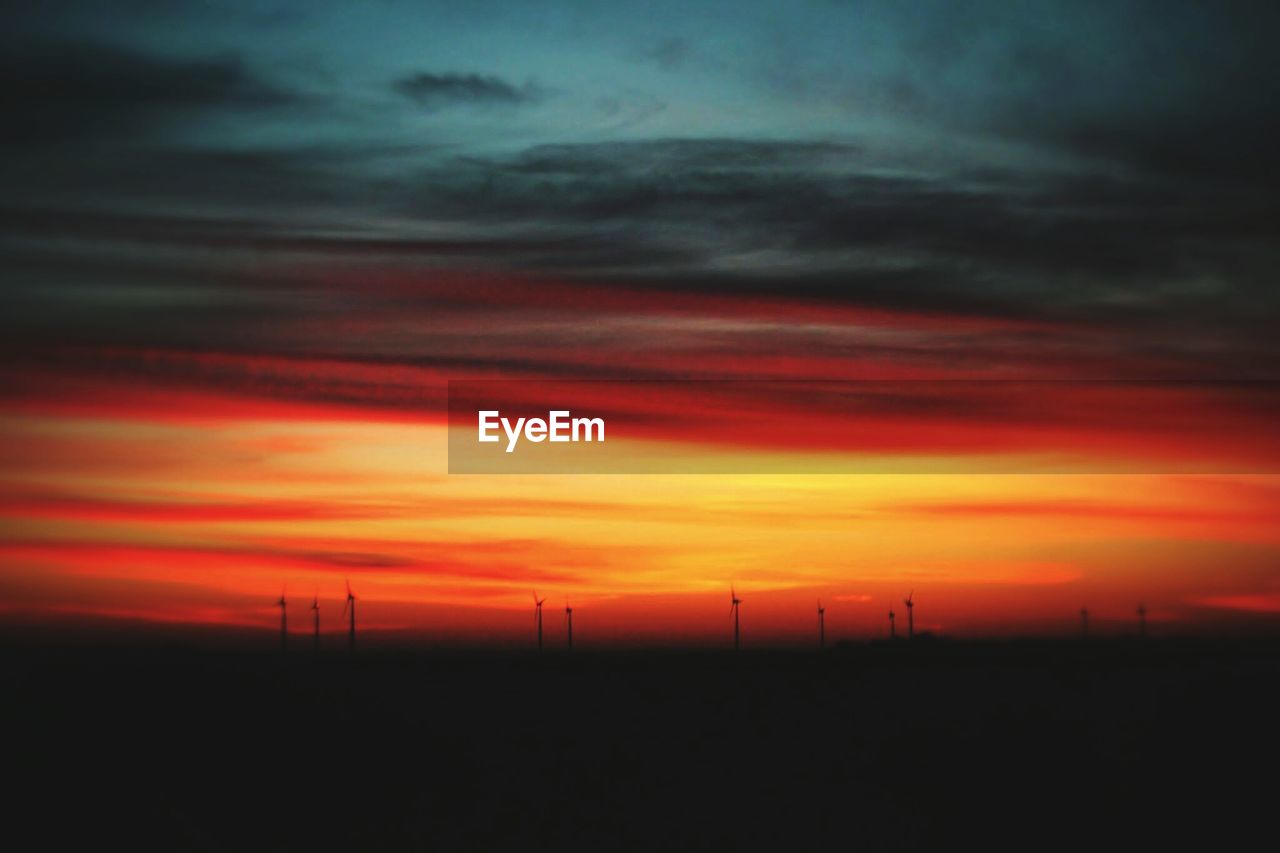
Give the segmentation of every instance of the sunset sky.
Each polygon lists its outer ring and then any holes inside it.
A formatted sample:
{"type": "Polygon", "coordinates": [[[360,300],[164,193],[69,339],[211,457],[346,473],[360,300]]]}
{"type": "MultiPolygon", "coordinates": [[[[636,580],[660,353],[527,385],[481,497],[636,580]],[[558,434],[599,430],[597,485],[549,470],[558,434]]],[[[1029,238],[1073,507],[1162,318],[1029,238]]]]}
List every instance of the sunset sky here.
{"type": "Polygon", "coordinates": [[[1100,633],[1133,633],[1140,601],[1154,632],[1254,629],[1280,617],[1279,301],[1279,7],[1262,3],[955,2],[531,4],[139,3],[44,3],[16,13],[0,39],[0,96],[6,116],[0,163],[0,622],[113,628],[215,626],[275,630],[282,587],[299,633],[314,594],[331,634],[350,578],[366,632],[430,642],[525,644],[532,638],[532,589],[548,598],[547,635],[558,643],[568,599],[579,643],[729,643],[729,586],[740,592],[745,643],[812,643],[820,597],[830,640],[883,637],[889,609],[915,590],[917,628],[957,636],[1075,633],[1083,605],[1100,633]],[[606,380],[593,403],[641,426],[627,454],[733,455],[732,473],[449,474],[446,382],[461,380],[606,380]],[[794,387],[708,402],[681,390],[683,380],[796,380],[794,387]],[[836,403],[812,384],[839,379],[881,390],[836,403]],[[727,445],[713,427],[731,413],[739,431],[727,445]],[[661,381],[639,398],[629,380],[661,381]]]}

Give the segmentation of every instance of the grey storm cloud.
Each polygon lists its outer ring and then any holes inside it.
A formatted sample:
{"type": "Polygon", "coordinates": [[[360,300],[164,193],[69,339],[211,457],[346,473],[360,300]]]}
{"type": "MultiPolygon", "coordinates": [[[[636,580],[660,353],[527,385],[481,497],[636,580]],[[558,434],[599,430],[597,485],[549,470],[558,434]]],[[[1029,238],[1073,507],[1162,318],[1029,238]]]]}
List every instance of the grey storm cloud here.
{"type": "Polygon", "coordinates": [[[1277,261],[1269,199],[1254,192],[1188,190],[1159,180],[1137,181],[1098,175],[1030,175],[1002,171],[885,174],[859,145],[718,139],[536,146],[502,158],[450,157],[411,170],[393,186],[360,174],[372,152],[302,149],[270,157],[206,153],[111,160],[120,190],[172,203],[191,194],[241,203],[254,213],[241,222],[205,217],[27,214],[6,216],[12,234],[124,240],[141,245],[386,259],[389,263],[495,267],[677,291],[758,296],[767,294],[914,311],[1117,322],[1180,316],[1198,322],[1235,315],[1248,327],[1275,313],[1267,273],[1277,261]],[[394,214],[398,227],[308,231],[274,217],[271,205],[283,198],[309,204],[332,202],[336,216],[394,214]]]}
{"type": "MultiPolygon", "coordinates": [[[[353,282],[309,289],[304,271],[350,264],[361,269],[493,271],[566,280],[604,293],[620,285],[655,294],[710,294],[904,310],[938,317],[979,316],[1082,324],[1141,352],[1210,372],[1280,372],[1273,328],[1280,315],[1275,151],[1280,149],[1280,75],[1270,42],[1275,5],[1136,3],[978,3],[850,5],[851,24],[833,9],[815,17],[807,6],[767,26],[750,14],[639,31],[622,18],[503,40],[500,22],[426,16],[418,29],[367,6],[350,41],[333,38],[310,4],[295,9],[326,37],[302,46],[306,31],[205,19],[209,33],[172,41],[108,20],[97,4],[80,4],[75,28],[47,15],[38,38],[1,36],[0,101],[8,116],[1,163],[4,282],[0,290],[0,327],[11,340],[305,351],[305,341],[280,339],[285,321],[348,315],[429,318],[452,307],[430,290],[395,296],[353,282]]],[[[497,354],[507,369],[535,361],[536,340],[521,339],[522,351],[497,354]]],[[[454,352],[398,353],[468,367],[463,343],[454,352]]],[[[368,344],[327,339],[322,346],[350,354],[368,344]]],[[[130,13],[160,28],[145,4],[130,13]]]]}
{"type": "Polygon", "coordinates": [[[543,91],[531,81],[517,85],[495,76],[472,73],[441,73],[419,72],[401,78],[393,82],[393,90],[416,104],[424,106],[437,106],[449,104],[497,104],[514,105],[537,101],[543,97],[543,91]]]}
{"type": "Polygon", "coordinates": [[[131,48],[91,41],[48,41],[31,43],[6,51],[0,61],[0,104],[7,115],[7,144],[58,142],[72,136],[81,144],[154,131],[161,122],[189,117],[205,109],[261,109],[293,103],[296,96],[269,83],[250,70],[238,56],[172,59],[131,48]]]}

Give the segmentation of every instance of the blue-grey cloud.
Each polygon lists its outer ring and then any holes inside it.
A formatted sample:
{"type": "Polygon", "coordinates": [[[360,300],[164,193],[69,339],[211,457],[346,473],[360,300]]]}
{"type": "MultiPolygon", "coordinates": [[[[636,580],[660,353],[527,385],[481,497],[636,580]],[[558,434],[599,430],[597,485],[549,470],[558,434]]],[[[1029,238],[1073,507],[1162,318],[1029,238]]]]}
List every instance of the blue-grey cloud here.
{"type": "Polygon", "coordinates": [[[82,146],[153,131],[166,122],[187,118],[205,109],[257,110],[291,103],[295,96],[255,75],[238,56],[170,58],[102,42],[78,41],[52,41],[27,44],[16,50],[6,51],[0,61],[0,107],[4,110],[8,123],[7,144],[60,142],[72,137],[82,146]]]}
{"type": "MultiPolygon", "coordinates": [[[[243,14],[202,15],[198,29],[171,8],[74,4],[74,15],[30,10],[20,36],[0,34],[0,102],[10,120],[4,138],[0,310],[9,338],[143,345],[307,349],[272,337],[284,317],[382,315],[389,297],[346,286],[319,296],[262,270],[350,265],[428,275],[443,269],[555,278],[606,291],[621,285],[655,294],[709,294],[1081,324],[1130,349],[1204,373],[1280,372],[1272,328],[1280,316],[1275,150],[1280,150],[1280,61],[1269,43],[1278,15],[1272,3],[801,3],[786,10],[745,1],[729,16],[709,5],[571,8],[540,17],[516,2],[426,10],[400,3],[338,11],[320,4],[284,4],[276,15],[308,21],[296,29],[250,25],[243,14]]],[[[406,317],[430,317],[443,298],[430,293],[391,306],[406,317]]],[[[323,341],[324,347],[360,351],[367,341],[323,341]]]]}
{"type": "Polygon", "coordinates": [[[395,91],[416,104],[429,107],[451,104],[497,104],[514,105],[536,101],[543,97],[543,91],[530,81],[519,86],[495,76],[470,73],[438,73],[420,72],[396,80],[392,86],[395,91]]]}

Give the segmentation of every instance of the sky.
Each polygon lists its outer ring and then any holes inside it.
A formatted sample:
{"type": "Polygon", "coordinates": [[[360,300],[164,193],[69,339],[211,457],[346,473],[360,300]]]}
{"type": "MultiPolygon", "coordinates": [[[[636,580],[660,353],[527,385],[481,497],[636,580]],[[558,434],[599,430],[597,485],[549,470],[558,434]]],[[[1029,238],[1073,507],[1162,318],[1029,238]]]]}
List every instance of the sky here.
{"type": "MultiPolygon", "coordinates": [[[[1156,631],[1267,625],[1280,613],[1280,490],[1269,384],[1280,378],[1277,210],[1280,95],[1275,4],[1234,2],[408,3],[53,2],[10,9],[0,43],[0,186],[0,621],[274,629],[283,588],[300,632],[313,595],[332,633],[349,578],[367,631],[437,642],[525,644],[532,629],[532,589],[549,599],[548,632],[561,636],[563,603],[572,601],[579,643],[725,643],[730,585],[740,592],[746,637],[762,643],[810,643],[822,598],[830,639],[882,637],[889,609],[915,590],[917,627],[948,635],[1075,632],[1084,605],[1099,632],[1133,632],[1139,602],[1156,631]],[[734,411],[747,426],[734,450],[755,474],[450,475],[445,383],[458,379],[555,380],[1015,381],[1025,390],[1016,410],[982,408],[955,383],[942,402],[915,408],[888,394],[851,409],[765,392],[734,411]],[[799,474],[776,460],[797,451],[822,460],[874,457],[885,474],[799,474]],[[1107,396],[1068,407],[1053,388],[1059,381],[1109,380],[1107,396]],[[1052,473],[989,461],[1030,452],[1072,460],[1052,473]],[[791,446],[778,446],[776,423],[798,426],[791,446]],[[1195,422],[1196,439],[1172,441],[1173,426],[1195,422]]],[[[722,451],[675,384],[639,404],[622,394],[601,402],[647,417],[650,445],[722,451]]]]}

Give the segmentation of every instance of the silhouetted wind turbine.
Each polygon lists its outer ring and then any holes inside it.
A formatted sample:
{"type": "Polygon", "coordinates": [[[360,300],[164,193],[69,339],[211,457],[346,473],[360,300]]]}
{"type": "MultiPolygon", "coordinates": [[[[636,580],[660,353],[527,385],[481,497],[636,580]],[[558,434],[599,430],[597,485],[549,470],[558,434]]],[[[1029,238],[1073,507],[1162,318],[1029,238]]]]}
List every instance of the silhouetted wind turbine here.
{"type": "Polygon", "coordinates": [[[573,645],[573,610],[566,598],[565,614],[567,649],[571,652],[573,645]]]}
{"type": "Polygon", "coordinates": [[[320,640],[320,611],[318,603],[318,594],[313,599],[313,604],[311,608],[313,615],[313,651],[318,652],[320,640]]]}
{"type": "Polygon", "coordinates": [[[1088,623],[1089,613],[1087,607],[1082,607],[1080,611],[1081,627],[1081,633],[1082,637],[1088,637],[1088,623]]]}
{"type": "Polygon", "coordinates": [[[276,603],[280,608],[281,612],[281,647],[282,651],[287,651],[287,604],[285,596],[285,590],[283,586],[280,598],[276,603]]]}
{"type": "Polygon", "coordinates": [[[342,616],[349,616],[349,648],[351,653],[355,654],[356,644],[356,598],[347,579],[346,585],[347,593],[342,616]]]}
{"type": "Polygon", "coordinates": [[[734,649],[738,650],[740,645],[739,607],[742,601],[736,596],[736,590],[731,585],[731,613],[734,623],[734,649]]]}
{"type": "Polygon", "coordinates": [[[888,613],[890,632],[890,639],[896,639],[895,613],[891,607],[888,613]]]}
{"type": "Polygon", "coordinates": [[[908,638],[913,639],[914,634],[913,611],[913,598],[914,592],[913,590],[905,600],[904,598],[904,604],[906,605],[908,614],[908,638]]]}
{"type": "Polygon", "coordinates": [[[1144,604],[1140,603],[1137,608],[1137,614],[1139,622],[1139,636],[1145,638],[1147,633],[1146,628],[1146,609],[1144,604]]]}
{"type": "Polygon", "coordinates": [[[820,649],[825,648],[825,610],[822,605],[820,598],[817,603],[817,609],[819,633],[819,639],[820,649]]]}
{"type": "Polygon", "coordinates": [[[541,651],[543,647],[542,618],[542,606],[545,600],[537,598],[536,589],[533,593],[533,598],[535,602],[535,621],[537,637],[537,649],[541,651]]]}

